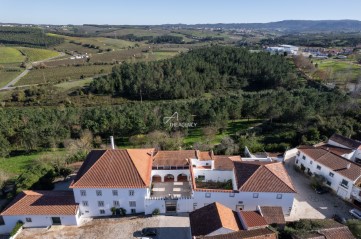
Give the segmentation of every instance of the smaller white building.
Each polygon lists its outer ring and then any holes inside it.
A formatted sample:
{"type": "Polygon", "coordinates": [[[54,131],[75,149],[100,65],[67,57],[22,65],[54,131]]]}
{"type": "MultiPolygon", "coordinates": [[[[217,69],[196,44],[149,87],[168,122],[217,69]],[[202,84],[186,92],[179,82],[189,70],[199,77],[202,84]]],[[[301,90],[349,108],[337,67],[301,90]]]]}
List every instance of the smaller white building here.
{"type": "Polygon", "coordinates": [[[23,191],[4,209],[0,215],[0,234],[5,234],[10,233],[15,226],[17,222],[21,221],[24,228],[31,227],[46,227],[54,225],[80,225],[81,217],[78,206],[74,199],[73,193],[70,191],[23,191]]]}
{"type": "Polygon", "coordinates": [[[269,52],[274,54],[285,53],[293,55],[297,55],[299,50],[299,47],[290,45],[278,45],[280,46],[272,47],[268,47],[265,49],[269,52]]]}

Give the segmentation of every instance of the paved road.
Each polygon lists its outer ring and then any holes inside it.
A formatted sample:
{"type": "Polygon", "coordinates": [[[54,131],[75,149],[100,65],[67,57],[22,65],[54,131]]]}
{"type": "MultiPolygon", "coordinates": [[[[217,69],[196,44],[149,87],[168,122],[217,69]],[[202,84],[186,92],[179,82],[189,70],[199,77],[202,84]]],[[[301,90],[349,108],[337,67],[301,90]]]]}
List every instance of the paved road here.
{"type": "Polygon", "coordinates": [[[289,174],[298,193],[295,198],[293,209],[290,216],[285,217],[287,221],[291,221],[298,220],[302,218],[321,219],[327,218],[331,218],[335,214],[341,215],[347,219],[351,217],[348,211],[352,208],[350,205],[335,195],[331,193],[323,194],[322,195],[315,193],[313,189],[310,186],[310,181],[304,174],[296,172],[293,167],[294,163],[294,158],[286,161],[286,168],[289,174]]]}

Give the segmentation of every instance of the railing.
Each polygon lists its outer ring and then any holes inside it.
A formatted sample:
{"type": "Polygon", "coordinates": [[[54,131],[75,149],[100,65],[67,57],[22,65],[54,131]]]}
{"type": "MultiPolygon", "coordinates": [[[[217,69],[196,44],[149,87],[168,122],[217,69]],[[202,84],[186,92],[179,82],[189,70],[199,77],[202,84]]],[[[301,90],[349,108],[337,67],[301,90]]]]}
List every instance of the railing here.
{"type": "Polygon", "coordinates": [[[155,170],[176,170],[189,169],[189,166],[188,165],[180,166],[160,166],[156,165],[158,166],[152,166],[152,169],[155,170]]]}
{"type": "Polygon", "coordinates": [[[182,200],[193,199],[193,197],[191,196],[176,196],[170,195],[172,196],[156,197],[145,197],[145,200],[182,200]]]}

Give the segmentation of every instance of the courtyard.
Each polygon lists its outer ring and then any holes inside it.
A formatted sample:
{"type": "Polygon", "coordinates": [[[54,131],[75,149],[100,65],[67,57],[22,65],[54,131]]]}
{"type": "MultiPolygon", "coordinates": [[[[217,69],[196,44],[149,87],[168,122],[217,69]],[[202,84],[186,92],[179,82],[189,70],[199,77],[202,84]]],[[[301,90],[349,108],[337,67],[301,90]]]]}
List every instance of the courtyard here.
{"type": "Polygon", "coordinates": [[[156,228],[158,232],[156,239],[191,239],[189,220],[188,214],[182,214],[184,215],[172,216],[166,216],[162,215],[150,217],[140,216],[132,216],[120,218],[94,219],[78,227],[72,226],[54,226],[48,229],[44,228],[40,228],[24,229],[17,238],[22,239],[77,239],[84,238],[88,239],[107,238],[129,239],[134,238],[141,238],[141,230],[147,227],[156,228]]]}
{"type": "Polygon", "coordinates": [[[294,202],[292,211],[290,216],[286,216],[286,221],[293,221],[298,220],[304,218],[314,219],[318,219],[331,218],[335,213],[347,219],[352,218],[348,211],[353,207],[350,204],[344,201],[331,192],[326,194],[318,194],[311,188],[310,183],[310,179],[303,174],[295,171],[293,167],[294,163],[294,158],[286,160],[285,166],[288,173],[292,180],[297,192],[294,202]]]}
{"type": "Polygon", "coordinates": [[[153,182],[152,195],[150,196],[155,197],[168,197],[172,198],[173,197],[177,198],[182,197],[190,197],[192,193],[190,182],[184,181],[186,182],[153,182]]]}

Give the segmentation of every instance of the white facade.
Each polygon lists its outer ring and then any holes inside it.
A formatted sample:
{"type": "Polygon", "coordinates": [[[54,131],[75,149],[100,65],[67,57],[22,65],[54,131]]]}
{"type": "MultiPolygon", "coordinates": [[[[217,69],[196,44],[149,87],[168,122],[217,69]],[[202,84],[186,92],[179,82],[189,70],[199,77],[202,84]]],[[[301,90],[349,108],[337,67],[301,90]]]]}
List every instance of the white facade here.
{"type": "Polygon", "coordinates": [[[323,176],[326,180],[326,184],[336,192],[341,198],[349,200],[350,198],[353,186],[356,180],[354,181],[346,177],[318,162],[313,160],[312,158],[305,154],[300,151],[299,150],[299,154],[296,158],[295,164],[302,168],[302,164],[305,168],[305,172],[319,175],[323,176]]]}
{"type": "Polygon", "coordinates": [[[194,209],[198,209],[214,202],[218,202],[234,210],[242,209],[243,210],[252,211],[257,210],[257,206],[278,206],[282,207],[284,215],[289,215],[292,209],[295,193],[283,193],[253,192],[232,192],[230,189],[229,192],[217,192],[209,190],[208,192],[199,191],[195,191],[193,195],[194,199],[194,209]]]}
{"type": "Polygon", "coordinates": [[[146,188],[131,188],[127,189],[121,188],[101,188],[97,189],[93,188],[86,188],[82,189],[78,188],[73,189],[74,194],[75,202],[79,203],[79,207],[81,212],[84,217],[105,216],[112,215],[111,208],[113,207],[118,208],[122,208],[126,209],[126,214],[135,213],[140,213],[145,211],[144,199],[149,196],[150,189],[146,188]],[[99,190],[102,194],[100,196],[99,190]]]}
{"type": "Polygon", "coordinates": [[[168,175],[173,175],[175,183],[176,182],[178,181],[178,176],[182,175],[186,175],[189,180],[189,177],[190,173],[189,169],[184,169],[166,170],[155,170],[153,169],[151,173],[151,176],[160,176],[161,178],[161,182],[164,182],[165,177],[168,175]]]}
{"type": "Polygon", "coordinates": [[[199,176],[204,177],[203,181],[213,181],[224,182],[232,179],[233,175],[233,171],[229,170],[219,170],[205,169],[201,169],[193,168],[193,174],[195,178],[198,178],[199,176]]]}
{"type": "Polygon", "coordinates": [[[30,227],[47,227],[53,225],[52,218],[52,217],[56,217],[60,218],[61,222],[61,225],[72,226],[81,224],[80,223],[80,213],[79,215],[78,211],[76,215],[19,215],[3,216],[4,221],[5,225],[0,226],[0,234],[3,234],[10,233],[15,226],[18,221],[22,221],[24,223],[23,227],[25,228],[30,227]]]}

